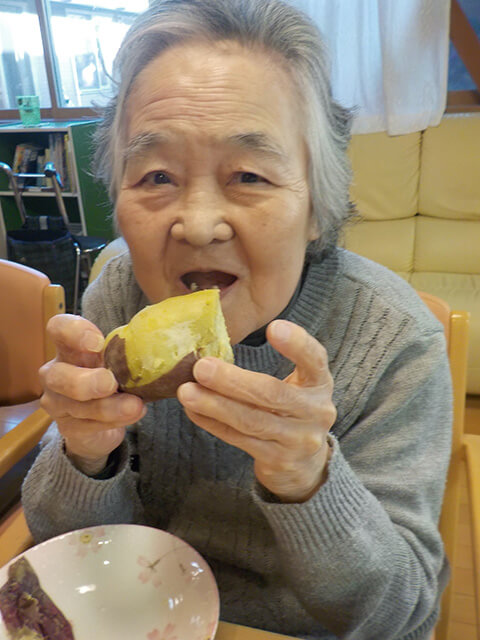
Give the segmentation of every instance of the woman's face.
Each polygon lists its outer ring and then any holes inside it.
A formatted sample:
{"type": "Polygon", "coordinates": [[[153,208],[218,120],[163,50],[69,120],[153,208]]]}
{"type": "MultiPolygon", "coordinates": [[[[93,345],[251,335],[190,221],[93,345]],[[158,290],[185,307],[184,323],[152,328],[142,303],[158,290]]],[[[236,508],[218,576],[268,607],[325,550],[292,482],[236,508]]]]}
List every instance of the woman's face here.
{"type": "Polygon", "coordinates": [[[136,80],[127,103],[127,143],[125,168],[116,207],[120,229],[129,246],[136,278],[151,303],[190,292],[192,288],[220,287],[222,306],[232,343],[238,342],[276,317],[287,305],[300,278],[307,242],[317,236],[310,215],[310,201],[307,183],[307,155],[301,132],[298,105],[288,73],[263,52],[248,50],[233,42],[213,44],[188,44],[169,49],[145,67],[136,80]]]}

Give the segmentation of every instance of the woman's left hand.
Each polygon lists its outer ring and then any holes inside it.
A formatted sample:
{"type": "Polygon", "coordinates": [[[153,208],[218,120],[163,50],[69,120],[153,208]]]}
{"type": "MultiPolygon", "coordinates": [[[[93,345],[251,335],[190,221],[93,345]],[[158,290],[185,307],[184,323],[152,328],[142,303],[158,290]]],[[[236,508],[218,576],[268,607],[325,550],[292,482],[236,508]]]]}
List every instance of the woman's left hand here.
{"type": "Polygon", "coordinates": [[[314,494],[326,479],[326,469],[330,450],[326,437],[336,418],[336,409],[332,401],[333,381],[329,370],[326,350],[319,342],[298,325],[284,320],[275,320],[267,328],[267,339],[274,348],[296,365],[294,371],[282,381],[265,374],[245,370],[214,358],[203,358],[196,363],[194,369],[195,383],[187,383],[178,388],[178,398],[184,407],[189,418],[197,425],[226,442],[243,450],[253,457],[256,477],[262,485],[284,502],[304,502],[314,494]]]}

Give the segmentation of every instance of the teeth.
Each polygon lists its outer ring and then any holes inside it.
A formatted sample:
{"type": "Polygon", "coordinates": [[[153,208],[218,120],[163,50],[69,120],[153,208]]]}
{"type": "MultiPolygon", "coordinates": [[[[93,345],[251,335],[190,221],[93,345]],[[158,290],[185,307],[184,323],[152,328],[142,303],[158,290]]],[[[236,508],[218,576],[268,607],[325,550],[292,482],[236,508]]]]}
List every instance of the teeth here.
{"type": "MultiPolygon", "coordinates": [[[[192,282],[189,287],[192,292],[194,292],[200,289],[199,285],[195,282],[192,282]]],[[[213,285],[209,288],[220,290],[220,287],[217,285],[213,285]]]]}

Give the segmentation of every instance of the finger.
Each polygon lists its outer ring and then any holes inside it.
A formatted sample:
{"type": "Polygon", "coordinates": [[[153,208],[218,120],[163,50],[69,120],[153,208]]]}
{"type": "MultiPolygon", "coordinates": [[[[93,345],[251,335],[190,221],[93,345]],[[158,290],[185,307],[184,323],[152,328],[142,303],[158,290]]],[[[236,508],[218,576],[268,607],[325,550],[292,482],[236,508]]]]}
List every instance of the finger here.
{"type": "MultiPolygon", "coordinates": [[[[83,441],[84,446],[88,444],[87,436],[92,436],[92,440],[95,444],[95,448],[98,452],[99,447],[98,438],[94,437],[107,432],[118,431],[124,431],[127,425],[122,426],[115,423],[104,423],[93,420],[78,419],[71,416],[67,416],[59,420],[57,424],[59,432],[64,438],[74,440],[77,442],[83,441]]],[[[77,450],[75,455],[82,455],[77,450]]],[[[86,457],[91,457],[91,453],[86,457]]]]}
{"type": "Polygon", "coordinates": [[[271,459],[273,452],[273,447],[279,447],[278,443],[273,442],[269,440],[265,441],[245,434],[232,427],[213,418],[202,415],[188,409],[186,409],[186,415],[190,420],[205,431],[227,443],[246,452],[255,459],[271,459]]]}
{"type": "Polygon", "coordinates": [[[265,411],[275,412],[279,415],[298,417],[308,416],[313,409],[312,399],[292,386],[267,374],[249,371],[215,358],[201,358],[195,365],[193,371],[194,377],[202,386],[212,390],[225,397],[234,399],[240,403],[255,406],[265,411]]]}
{"type": "Polygon", "coordinates": [[[84,368],[63,362],[58,362],[52,361],[41,367],[39,374],[44,390],[49,390],[55,393],[80,401],[87,401],[93,399],[111,396],[118,389],[118,384],[112,372],[104,368],[84,368]]]}
{"type": "Polygon", "coordinates": [[[50,392],[42,398],[42,406],[54,419],[71,418],[82,420],[96,421],[102,423],[113,424],[117,427],[124,427],[140,420],[145,414],[147,409],[141,399],[130,394],[116,394],[107,398],[96,399],[84,402],[73,400],[62,395],[55,394],[50,392]]]}
{"type": "MultiPolygon", "coordinates": [[[[221,440],[246,452],[256,461],[256,466],[260,465],[266,474],[270,470],[276,474],[299,473],[299,464],[304,458],[304,452],[293,447],[289,447],[273,440],[263,440],[240,431],[230,425],[215,419],[187,409],[186,414],[190,420],[203,429],[221,440]]],[[[315,444],[315,448],[311,453],[311,458],[319,453],[325,444],[325,438],[321,437],[315,444]]]]}
{"type": "Polygon", "coordinates": [[[304,422],[290,418],[285,418],[271,412],[227,398],[193,383],[186,383],[178,389],[178,398],[185,408],[203,416],[224,424],[245,435],[259,439],[279,442],[288,447],[299,447],[302,442],[305,433],[310,430],[304,422]]]}
{"type": "Polygon", "coordinates": [[[328,355],[323,345],[300,326],[286,320],[275,320],[267,327],[267,338],[273,348],[296,365],[295,375],[288,378],[288,382],[297,386],[310,387],[331,385],[332,381],[328,366],[328,355]]]}
{"type": "Polygon", "coordinates": [[[276,442],[263,440],[243,434],[226,424],[186,409],[186,413],[190,420],[209,433],[219,438],[225,442],[244,451],[253,458],[255,474],[259,482],[282,500],[288,502],[302,502],[309,498],[318,488],[319,483],[324,474],[325,464],[328,454],[328,446],[324,437],[321,447],[316,449],[310,457],[304,458],[299,451],[294,448],[285,447],[276,442]]]}
{"type": "Polygon", "coordinates": [[[47,327],[48,334],[55,344],[57,352],[57,359],[66,362],[80,366],[99,366],[103,360],[101,354],[104,343],[104,337],[100,330],[92,323],[83,317],[67,314],[59,314],[52,317],[49,321],[47,327]]]}

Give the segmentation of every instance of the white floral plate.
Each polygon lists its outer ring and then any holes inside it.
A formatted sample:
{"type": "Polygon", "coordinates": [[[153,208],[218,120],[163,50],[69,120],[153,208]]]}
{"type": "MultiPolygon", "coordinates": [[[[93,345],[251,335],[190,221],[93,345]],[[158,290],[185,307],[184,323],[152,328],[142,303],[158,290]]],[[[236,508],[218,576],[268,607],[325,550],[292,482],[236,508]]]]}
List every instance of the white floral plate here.
{"type": "MultiPolygon", "coordinates": [[[[205,560],[191,547],[179,538],[158,529],[135,525],[110,525],[79,530],[51,539],[28,550],[24,554],[38,576],[42,588],[72,625],[75,640],[214,640],[219,616],[219,598],[215,579],[205,560]]],[[[8,581],[8,565],[0,569],[0,587],[8,581]]],[[[0,620],[0,640],[9,639],[4,622],[0,620]]]]}

